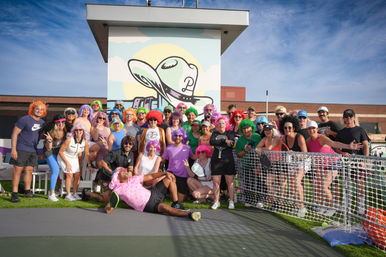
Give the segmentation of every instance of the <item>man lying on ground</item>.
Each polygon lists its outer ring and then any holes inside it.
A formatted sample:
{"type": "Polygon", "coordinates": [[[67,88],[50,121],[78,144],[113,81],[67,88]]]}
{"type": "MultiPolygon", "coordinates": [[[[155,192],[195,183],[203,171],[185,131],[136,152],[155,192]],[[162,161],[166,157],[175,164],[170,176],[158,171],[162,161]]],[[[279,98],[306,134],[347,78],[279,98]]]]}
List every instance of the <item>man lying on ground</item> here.
{"type": "Polygon", "coordinates": [[[120,199],[121,199],[127,204],[136,210],[141,212],[164,213],[168,214],[172,216],[187,217],[197,222],[201,217],[201,212],[187,212],[185,207],[183,207],[181,203],[178,202],[176,181],[174,175],[168,172],[164,173],[157,173],[146,175],[134,175],[133,171],[122,168],[118,168],[115,172],[109,186],[113,192],[111,195],[109,203],[105,206],[105,212],[109,214],[116,208],[120,199]],[[146,189],[143,185],[144,182],[150,181],[164,176],[164,179],[156,184],[151,190],[146,189]],[[171,194],[173,202],[171,206],[164,203],[163,202],[168,189],[171,194]]]}

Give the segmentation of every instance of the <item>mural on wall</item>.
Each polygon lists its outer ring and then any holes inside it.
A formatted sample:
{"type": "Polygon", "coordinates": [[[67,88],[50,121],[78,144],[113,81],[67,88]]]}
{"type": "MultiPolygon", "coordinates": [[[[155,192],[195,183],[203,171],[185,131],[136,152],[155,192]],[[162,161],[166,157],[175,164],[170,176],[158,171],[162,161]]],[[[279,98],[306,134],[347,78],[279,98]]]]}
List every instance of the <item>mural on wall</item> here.
{"type": "Polygon", "coordinates": [[[137,108],[141,106],[151,109],[157,108],[162,109],[167,105],[171,105],[175,107],[181,102],[185,103],[188,107],[193,106],[201,113],[203,108],[206,104],[214,104],[219,110],[220,98],[220,36],[219,31],[195,29],[141,28],[111,27],[109,33],[108,88],[108,109],[112,108],[116,99],[124,102],[125,107],[137,108]]]}

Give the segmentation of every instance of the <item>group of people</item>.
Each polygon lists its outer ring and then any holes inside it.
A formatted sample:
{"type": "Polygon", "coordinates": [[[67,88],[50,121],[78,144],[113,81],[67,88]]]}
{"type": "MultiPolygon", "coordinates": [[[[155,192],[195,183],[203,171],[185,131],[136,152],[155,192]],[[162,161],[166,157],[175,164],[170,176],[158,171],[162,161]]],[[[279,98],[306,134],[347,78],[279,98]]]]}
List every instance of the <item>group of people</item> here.
{"type": "MultiPolygon", "coordinates": [[[[64,174],[66,192],[65,201],[87,200],[91,197],[106,204],[105,212],[110,213],[120,198],[136,210],[165,213],[177,216],[187,216],[194,220],[200,219],[200,212],[191,212],[182,204],[189,196],[196,203],[210,201],[212,210],[219,208],[221,191],[228,198],[228,209],[234,209],[234,177],[236,173],[235,158],[247,158],[251,151],[261,155],[263,150],[304,152],[339,153],[345,156],[354,153],[369,155],[368,138],[366,132],[357,125],[354,110],[348,109],[343,113],[344,129],[328,118],[328,109],[323,106],[317,109],[321,123],[309,120],[306,110],[300,110],[294,115],[288,114],[284,106],[278,106],[275,110],[277,120],[269,122],[265,116],[256,117],[256,110],[253,106],[249,107],[246,115],[234,105],[229,105],[227,115],[218,112],[213,104],[206,104],[202,111],[181,103],[174,109],[170,104],[162,110],[158,109],[148,110],[144,107],[124,109],[124,102],[118,101],[110,112],[103,111],[101,102],[97,100],[88,105],[82,105],[78,111],[74,108],[66,108],[63,113],[56,114],[52,121],[45,122],[42,118],[47,115],[47,106],[40,101],[31,103],[28,114],[17,121],[12,134],[11,164],[14,164],[12,202],[19,202],[18,189],[21,172],[24,168],[25,197],[34,197],[30,189],[32,172],[37,163],[37,145],[40,139],[44,140],[43,152],[51,171],[49,201],[58,201],[55,191],[60,169],[64,174]],[[77,194],[81,171],[86,168],[97,173],[96,180],[101,189],[100,192],[92,192],[84,189],[81,196],[77,194]],[[164,195],[169,190],[173,201],[171,207],[163,203],[164,195]],[[203,119],[199,119],[199,112],[203,114],[203,119]]],[[[295,197],[299,202],[299,211],[304,212],[302,186],[302,181],[305,171],[300,165],[292,167],[297,171],[292,173],[297,188],[295,197]]],[[[332,181],[336,175],[319,172],[316,184],[323,188],[327,200],[332,202],[331,192],[323,181],[332,181]]],[[[274,191],[274,182],[285,178],[276,178],[274,174],[269,174],[265,183],[269,191],[274,191]]],[[[281,185],[285,185],[286,181],[281,181],[281,185]]]]}

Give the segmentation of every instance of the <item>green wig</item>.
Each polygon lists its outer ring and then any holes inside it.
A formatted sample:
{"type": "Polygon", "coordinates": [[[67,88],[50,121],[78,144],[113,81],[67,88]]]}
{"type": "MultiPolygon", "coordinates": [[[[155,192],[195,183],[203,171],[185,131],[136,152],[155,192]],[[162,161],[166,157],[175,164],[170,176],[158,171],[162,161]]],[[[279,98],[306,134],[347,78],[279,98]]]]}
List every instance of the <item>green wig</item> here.
{"type": "Polygon", "coordinates": [[[93,104],[98,104],[99,106],[99,111],[101,111],[103,106],[102,105],[101,101],[97,100],[94,100],[90,105],[92,109],[93,104]]]}
{"type": "Polygon", "coordinates": [[[246,126],[252,127],[252,130],[254,133],[255,129],[255,125],[252,121],[248,119],[244,119],[244,121],[243,119],[239,125],[239,132],[243,134],[242,128],[246,126]]]}
{"type": "Polygon", "coordinates": [[[197,111],[194,107],[192,107],[188,108],[185,112],[185,116],[189,116],[187,115],[192,112],[196,115],[196,118],[198,116],[198,112],[197,111]]]}
{"type": "Polygon", "coordinates": [[[147,111],[149,110],[144,107],[138,107],[136,110],[136,114],[138,114],[138,112],[143,111],[141,112],[145,112],[145,114],[148,114],[149,111],[147,111]]]}

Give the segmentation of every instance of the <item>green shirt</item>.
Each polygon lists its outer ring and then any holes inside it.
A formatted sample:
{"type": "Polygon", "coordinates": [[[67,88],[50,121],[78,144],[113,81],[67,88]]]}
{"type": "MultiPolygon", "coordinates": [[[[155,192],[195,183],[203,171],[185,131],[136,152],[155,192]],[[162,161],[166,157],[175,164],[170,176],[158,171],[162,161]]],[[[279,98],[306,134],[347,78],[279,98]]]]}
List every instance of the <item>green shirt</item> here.
{"type": "Polygon", "coordinates": [[[189,146],[190,146],[193,153],[195,155],[196,150],[198,146],[198,139],[200,138],[195,138],[193,135],[192,131],[191,131],[186,134],[188,134],[189,146]]]}
{"type": "Polygon", "coordinates": [[[191,130],[191,125],[187,122],[189,121],[185,121],[182,126],[182,128],[186,131],[187,135],[191,130]]]}
{"type": "Polygon", "coordinates": [[[255,148],[261,140],[261,136],[260,135],[256,133],[252,133],[252,137],[249,139],[246,138],[245,135],[242,135],[238,140],[236,146],[236,153],[238,153],[244,150],[245,146],[249,143],[253,142],[252,145],[253,143],[255,148]]]}

